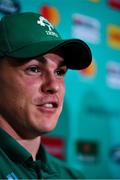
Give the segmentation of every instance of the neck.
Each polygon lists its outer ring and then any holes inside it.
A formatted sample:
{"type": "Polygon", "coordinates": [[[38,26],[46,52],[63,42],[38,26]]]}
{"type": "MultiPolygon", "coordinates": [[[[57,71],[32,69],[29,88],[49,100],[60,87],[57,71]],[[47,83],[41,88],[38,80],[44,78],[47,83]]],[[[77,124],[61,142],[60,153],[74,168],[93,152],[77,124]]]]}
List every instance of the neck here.
{"type": "Polygon", "coordinates": [[[36,155],[38,151],[40,145],[41,139],[40,135],[39,137],[37,137],[33,139],[22,139],[18,140],[19,143],[32,154],[33,159],[36,160],[36,155]]]}
{"type": "Polygon", "coordinates": [[[41,141],[41,137],[39,136],[29,139],[21,137],[7,122],[2,123],[4,122],[1,120],[1,117],[0,120],[0,127],[3,129],[11,136],[19,143],[28,151],[30,152],[34,160],[36,159],[36,155],[38,151],[41,141]]]}

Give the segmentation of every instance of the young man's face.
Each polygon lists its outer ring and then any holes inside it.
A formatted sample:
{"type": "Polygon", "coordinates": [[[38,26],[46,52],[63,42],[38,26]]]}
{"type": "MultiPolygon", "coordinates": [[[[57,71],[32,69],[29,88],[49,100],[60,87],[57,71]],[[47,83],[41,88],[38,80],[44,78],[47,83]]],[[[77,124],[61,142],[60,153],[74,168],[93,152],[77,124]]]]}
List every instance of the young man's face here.
{"type": "Polygon", "coordinates": [[[37,136],[50,131],[54,128],[56,124],[62,109],[65,89],[64,88],[64,75],[67,69],[61,56],[53,53],[49,53],[41,57],[24,61],[10,58],[4,58],[0,63],[0,118],[0,122],[2,119],[3,126],[7,122],[17,133],[25,137],[29,138],[37,136]]]}

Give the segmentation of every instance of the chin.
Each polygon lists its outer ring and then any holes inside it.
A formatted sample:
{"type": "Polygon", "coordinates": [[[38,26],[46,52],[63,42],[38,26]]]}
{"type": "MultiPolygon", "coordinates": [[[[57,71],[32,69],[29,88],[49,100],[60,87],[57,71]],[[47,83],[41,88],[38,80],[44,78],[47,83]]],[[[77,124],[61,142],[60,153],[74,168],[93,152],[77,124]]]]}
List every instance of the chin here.
{"type": "Polygon", "coordinates": [[[55,128],[58,121],[58,118],[54,117],[55,118],[45,118],[41,121],[43,122],[40,122],[39,127],[43,132],[51,132],[51,131],[55,129],[53,128],[55,128]]]}
{"type": "Polygon", "coordinates": [[[45,134],[51,132],[53,129],[54,131],[55,126],[56,128],[56,123],[53,124],[49,123],[45,123],[42,125],[38,125],[37,127],[33,127],[33,132],[35,133],[39,136],[43,134],[45,134]]]}
{"type": "Polygon", "coordinates": [[[52,131],[53,131],[56,126],[55,124],[54,126],[50,126],[44,127],[42,131],[45,133],[45,132],[48,133],[52,131]]]}

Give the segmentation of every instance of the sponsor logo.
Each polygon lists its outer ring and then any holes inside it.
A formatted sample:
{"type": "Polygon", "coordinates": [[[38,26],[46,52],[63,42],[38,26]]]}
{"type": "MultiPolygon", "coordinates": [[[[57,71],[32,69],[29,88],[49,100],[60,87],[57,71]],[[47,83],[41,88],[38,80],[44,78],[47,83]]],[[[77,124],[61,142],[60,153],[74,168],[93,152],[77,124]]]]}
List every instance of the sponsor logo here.
{"type": "Polygon", "coordinates": [[[15,0],[0,0],[0,12],[1,12],[5,14],[10,14],[15,13],[20,11],[20,4],[15,0]]]}
{"type": "Polygon", "coordinates": [[[45,146],[47,151],[54,156],[60,159],[64,159],[64,143],[63,139],[62,139],[58,137],[44,137],[46,136],[42,137],[42,142],[45,146]]]}
{"type": "Polygon", "coordinates": [[[59,12],[57,8],[53,6],[45,5],[43,5],[40,9],[40,14],[50,21],[54,26],[58,25],[60,20],[59,12]]]}
{"type": "Polygon", "coordinates": [[[96,71],[96,65],[92,59],[92,63],[86,68],[82,70],[79,70],[79,73],[85,76],[91,76],[95,75],[96,71]]]}
{"type": "Polygon", "coordinates": [[[107,68],[107,78],[106,76],[107,85],[112,88],[119,89],[120,89],[120,63],[112,61],[110,61],[107,65],[106,70],[107,68]]]}
{"type": "Polygon", "coordinates": [[[99,0],[88,0],[91,2],[95,3],[99,3],[101,1],[99,0]]]}
{"type": "Polygon", "coordinates": [[[96,116],[100,118],[108,119],[113,118],[119,118],[120,116],[120,110],[118,109],[119,110],[115,109],[109,109],[103,106],[99,106],[91,105],[87,107],[86,112],[86,113],[91,114],[94,116],[96,116]]]}
{"type": "Polygon", "coordinates": [[[108,4],[113,8],[120,9],[120,0],[108,0],[108,4]]]}
{"type": "Polygon", "coordinates": [[[75,39],[76,38],[82,39],[91,43],[97,44],[100,43],[101,39],[100,34],[100,30],[101,26],[99,21],[97,19],[87,16],[79,14],[73,14],[72,19],[72,35],[75,39]]]}
{"type": "Polygon", "coordinates": [[[76,149],[77,159],[84,162],[95,162],[97,160],[98,154],[98,146],[96,142],[88,141],[78,140],[76,143],[76,149]]]}
{"type": "Polygon", "coordinates": [[[112,160],[118,164],[120,164],[120,145],[116,145],[118,146],[113,147],[110,153],[110,158],[111,156],[112,160]]]}
{"type": "Polygon", "coordinates": [[[120,26],[114,25],[109,25],[108,28],[108,43],[112,48],[116,48],[120,49],[120,26]]]}

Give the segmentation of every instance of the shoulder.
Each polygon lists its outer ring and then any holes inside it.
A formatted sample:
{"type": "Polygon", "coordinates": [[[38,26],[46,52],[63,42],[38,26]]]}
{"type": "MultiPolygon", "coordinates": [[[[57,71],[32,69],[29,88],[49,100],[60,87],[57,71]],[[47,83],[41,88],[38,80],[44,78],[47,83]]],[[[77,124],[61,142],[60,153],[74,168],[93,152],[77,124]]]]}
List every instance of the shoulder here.
{"type": "Polygon", "coordinates": [[[65,162],[54,157],[50,155],[48,155],[48,158],[53,169],[59,173],[60,178],[67,179],[85,179],[85,178],[82,173],[78,170],[75,170],[77,169],[71,167],[66,163],[65,162]]]}

